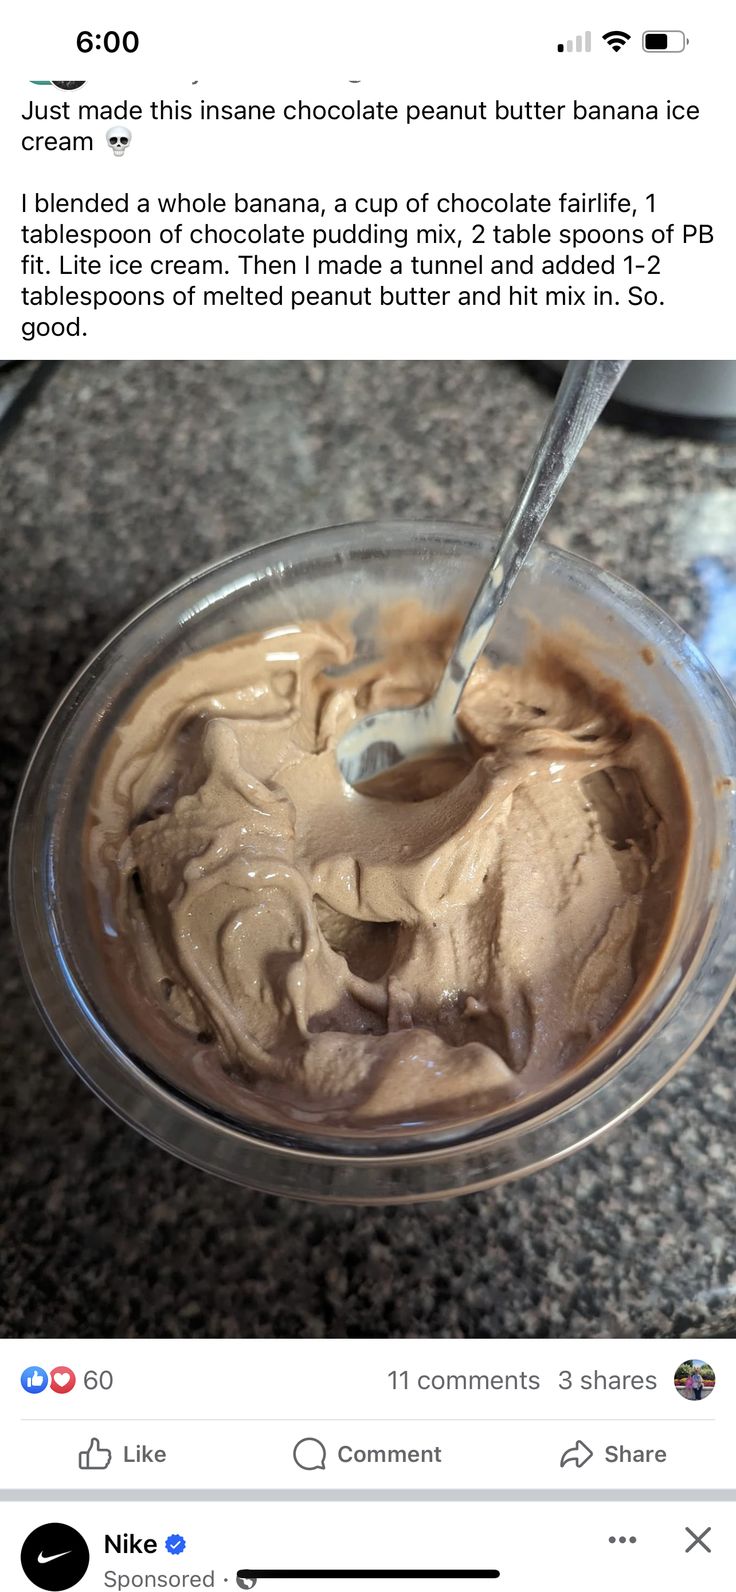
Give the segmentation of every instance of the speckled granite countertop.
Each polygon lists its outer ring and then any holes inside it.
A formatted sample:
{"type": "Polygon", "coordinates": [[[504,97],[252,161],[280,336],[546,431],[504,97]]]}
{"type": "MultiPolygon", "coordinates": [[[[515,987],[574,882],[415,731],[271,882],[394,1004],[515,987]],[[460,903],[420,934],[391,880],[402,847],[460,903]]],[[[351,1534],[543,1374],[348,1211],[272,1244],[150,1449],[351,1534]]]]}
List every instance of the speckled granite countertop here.
{"type": "MultiPolygon", "coordinates": [[[[3,1335],[593,1336],[735,1331],[736,1015],[733,1005],[683,1072],[628,1124],[567,1162],[503,1190],[442,1205],[378,1211],[313,1207],[243,1192],[178,1163],[130,1131],[92,1097],[47,1041],[6,940],[3,958],[0,1237],[3,1335]]],[[[44,716],[78,664],[131,610],[192,567],[288,530],[367,517],[444,517],[498,524],[510,505],[549,400],[519,368],[483,364],[184,364],[69,364],[56,370],[3,445],[0,523],[3,757],[2,798],[7,809],[44,716]]],[[[722,669],[736,671],[736,447],[645,437],[599,427],[550,518],[549,537],[625,574],[710,645],[722,669]]]]}

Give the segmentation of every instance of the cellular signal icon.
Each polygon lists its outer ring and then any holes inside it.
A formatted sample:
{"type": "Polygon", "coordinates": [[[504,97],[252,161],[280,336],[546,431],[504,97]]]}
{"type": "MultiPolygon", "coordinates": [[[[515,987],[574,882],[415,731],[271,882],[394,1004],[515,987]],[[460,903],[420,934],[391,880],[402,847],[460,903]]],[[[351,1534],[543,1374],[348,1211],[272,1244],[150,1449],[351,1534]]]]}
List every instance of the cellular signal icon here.
{"type": "Polygon", "coordinates": [[[574,40],[569,38],[566,42],[561,42],[557,44],[557,49],[558,53],[570,52],[587,53],[591,52],[591,34],[588,30],[584,35],[577,35],[574,40]]]}
{"type": "Polygon", "coordinates": [[[609,31],[602,36],[604,41],[610,46],[615,53],[618,53],[630,39],[631,36],[623,30],[615,29],[609,31]]]}

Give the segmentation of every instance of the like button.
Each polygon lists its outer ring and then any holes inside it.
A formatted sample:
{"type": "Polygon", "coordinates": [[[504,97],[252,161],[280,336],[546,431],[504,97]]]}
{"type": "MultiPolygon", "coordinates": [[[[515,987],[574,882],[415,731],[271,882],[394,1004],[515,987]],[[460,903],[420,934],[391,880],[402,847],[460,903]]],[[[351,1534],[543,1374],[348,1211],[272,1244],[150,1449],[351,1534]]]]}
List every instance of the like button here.
{"type": "Polygon", "coordinates": [[[21,1384],[26,1393],[35,1394],[43,1392],[48,1384],[48,1376],[45,1370],[38,1366],[29,1366],[21,1374],[21,1384]]]}
{"type": "Polygon", "coordinates": [[[88,1449],[79,1452],[79,1468],[85,1470],[104,1470],[111,1464],[111,1451],[101,1446],[97,1438],[92,1438],[88,1449]]]}

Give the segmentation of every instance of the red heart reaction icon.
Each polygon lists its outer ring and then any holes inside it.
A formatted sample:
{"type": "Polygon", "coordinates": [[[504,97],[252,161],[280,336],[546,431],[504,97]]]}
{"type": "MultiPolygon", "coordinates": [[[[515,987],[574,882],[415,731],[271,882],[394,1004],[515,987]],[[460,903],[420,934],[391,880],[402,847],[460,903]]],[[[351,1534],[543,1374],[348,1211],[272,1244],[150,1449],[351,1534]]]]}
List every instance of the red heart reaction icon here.
{"type": "Polygon", "coordinates": [[[51,1370],[50,1377],[50,1384],[51,1390],[57,1393],[64,1394],[69,1392],[74,1388],[76,1381],[75,1373],[68,1366],[59,1366],[51,1370]]]}

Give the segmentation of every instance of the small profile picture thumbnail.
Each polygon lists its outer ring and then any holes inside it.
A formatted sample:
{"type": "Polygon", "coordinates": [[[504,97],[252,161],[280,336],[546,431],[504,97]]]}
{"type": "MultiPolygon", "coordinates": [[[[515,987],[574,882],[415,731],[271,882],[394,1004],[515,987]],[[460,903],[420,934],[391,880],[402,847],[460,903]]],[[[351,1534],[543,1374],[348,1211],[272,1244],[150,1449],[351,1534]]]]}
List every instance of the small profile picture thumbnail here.
{"type": "Polygon", "coordinates": [[[700,1402],[713,1392],[716,1380],[715,1373],[709,1363],[701,1359],[693,1358],[681,1362],[674,1375],[674,1385],[679,1395],[690,1402],[700,1402]]]}

